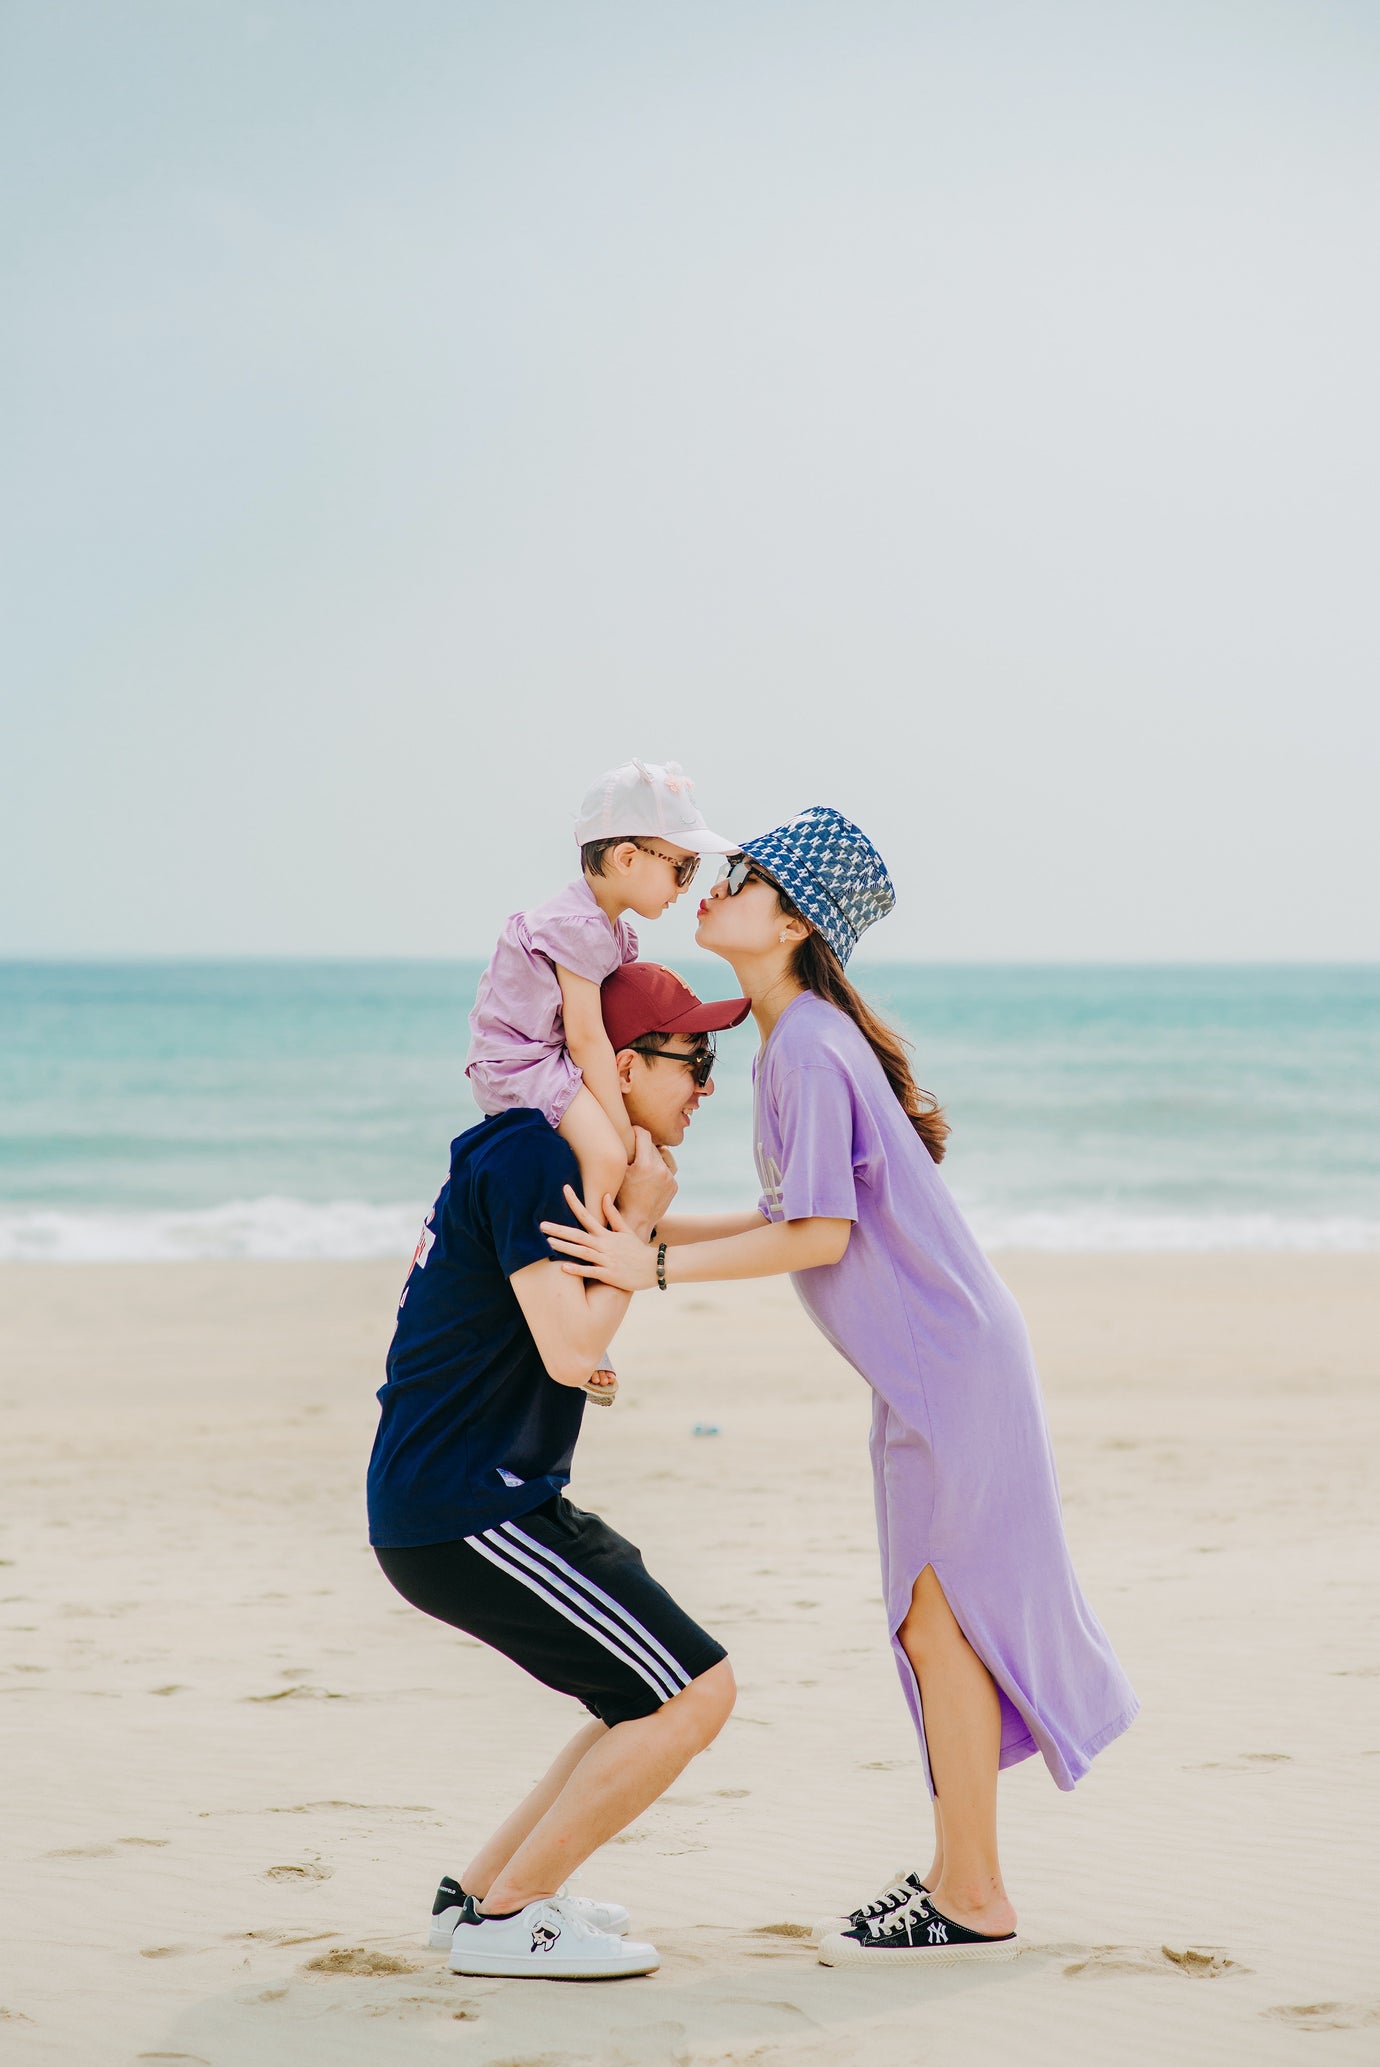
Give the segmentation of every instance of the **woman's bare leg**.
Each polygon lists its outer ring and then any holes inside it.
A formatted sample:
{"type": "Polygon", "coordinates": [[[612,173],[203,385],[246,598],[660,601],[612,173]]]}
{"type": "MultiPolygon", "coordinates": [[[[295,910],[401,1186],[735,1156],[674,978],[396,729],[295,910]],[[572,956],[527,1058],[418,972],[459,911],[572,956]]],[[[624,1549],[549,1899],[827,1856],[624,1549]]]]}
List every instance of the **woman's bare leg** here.
{"type": "Polygon", "coordinates": [[[988,1936],[1015,1930],[1016,1916],[1003,1885],[997,1847],[996,1812],[1001,1715],[995,1683],[962,1634],[932,1567],[926,1567],[914,1584],[911,1606],[898,1635],[921,1689],[926,1742],[936,1794],[938,1877],[927,1883],[936,1907],[946,1916],[988,1936]]]}
{"type": "Polygon", "coordinates": [[[933,1855],[929,1870],[920,1876],[926,1888],[932,1891],[938,1886],[943,1874],[944,1848],[943,1829],[939,1803],[936,1797],[932,1804],[935,1834],[933,1855]]]}

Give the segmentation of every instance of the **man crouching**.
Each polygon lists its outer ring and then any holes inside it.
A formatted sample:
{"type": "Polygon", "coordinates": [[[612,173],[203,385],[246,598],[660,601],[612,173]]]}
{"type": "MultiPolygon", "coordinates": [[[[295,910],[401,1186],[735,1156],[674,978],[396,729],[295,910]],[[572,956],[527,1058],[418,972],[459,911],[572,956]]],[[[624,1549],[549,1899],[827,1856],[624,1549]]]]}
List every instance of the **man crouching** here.
{"type": "MultiPolygon", "coordinates": [[[[654,1946],[626,1938],[626,1909],[561,1893],[568,1875],[658,1798],[728,1719],[736,1691],[725,1651],[647,1573],[638,1548],[564,1497],[591,1374],[626,1313],[630,1295],[564,1273],[540,1230],[542,1221],[565,1221],[579,1170],[572,1150],[538,1113],[516,1110],[486,1119],[453,1142],[450,1175],[428,1217],[400,1300],[368,1480],[370,1539],[386,1577],[411,1604],[500,1651],[545,1684],[582,1702],[592,1717],[462,1872],[440,1882],[430,1936],[458,1973],[590,1980],[651,1972],[660,1963],[654,1946]]],[[[679,1143],[701,1098],[712,1093],[712,1032],[742,1021],[746,999],[703,1005],[678,977],[654,964],[629,963],[602,986],[603,1011],[638,1149],[616,1203],[622,1222],[647,1239],[675,1192],[661,1148],[679,1143]]]]}

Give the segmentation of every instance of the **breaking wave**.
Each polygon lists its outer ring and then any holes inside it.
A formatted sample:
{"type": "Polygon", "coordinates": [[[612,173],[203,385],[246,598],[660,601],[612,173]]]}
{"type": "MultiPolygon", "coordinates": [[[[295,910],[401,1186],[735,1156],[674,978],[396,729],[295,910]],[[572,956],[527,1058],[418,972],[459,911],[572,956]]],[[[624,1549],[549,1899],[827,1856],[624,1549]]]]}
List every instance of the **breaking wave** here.
{"type": "MultiPolygon", "coordinates": [[[[91,1213],[38,1209],[0,1214],[0,1262],[166,1262],[223,1259],[330,1260],[405,1259],[414,1245],[427,1203],[372,1204],[355,1200],[316,1203],[270,1195],[204,1209],[91,1213]]],[[[1352,1217],[1313,1218],[1221,1213],[1149,1215],[1095,1208],[1042,1212],[975,1209],[969,1213],[977,1235],[989,1251],[1021,1249],[1083,1253],[1174,1251],[1361,1252],[1380,1249],[1380,1222],[1352,1217]]]]}

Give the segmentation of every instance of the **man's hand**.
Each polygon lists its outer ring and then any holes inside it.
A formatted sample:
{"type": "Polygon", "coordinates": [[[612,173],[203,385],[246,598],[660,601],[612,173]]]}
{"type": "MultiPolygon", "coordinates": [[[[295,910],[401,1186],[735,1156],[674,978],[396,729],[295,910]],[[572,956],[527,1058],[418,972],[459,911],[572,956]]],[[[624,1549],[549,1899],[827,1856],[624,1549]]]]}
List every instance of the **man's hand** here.
{"type": "Polygon", "coordinates": [[[646,1129],[639,1126],[634,1128],[636,1151],[618,1193],[616,1204],[624,1225],[645,1237],[671,1204],[677,1189],[673,1166],[646,1129]]]}

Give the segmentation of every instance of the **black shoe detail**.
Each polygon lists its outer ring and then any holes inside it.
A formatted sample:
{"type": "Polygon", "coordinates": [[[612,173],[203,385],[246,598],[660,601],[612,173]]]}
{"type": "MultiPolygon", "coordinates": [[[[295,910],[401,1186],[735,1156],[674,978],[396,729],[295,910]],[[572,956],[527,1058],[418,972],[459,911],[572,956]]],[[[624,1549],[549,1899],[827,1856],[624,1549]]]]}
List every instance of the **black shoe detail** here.
{"type": "Polygon", "coordinates": [[[925,1895],[927,1891],[917,1875],[912,1872],[906,1875],[902,1886],[905,1891],[898,1891],[861,1906],[850,1913],[846,1929],[849,1935],[854,1933],[860,1926],[887,1916],[913,1901],[916,1897],[925,1895]]]}
{"type": "Polygon", "coordinates": [[[444,1876],[440,1882],[434,1902],[432,1915],[437,1916],[450,1907],[462,1906],[467,1898],[459,1883],[449,1876],[444,1876]]]}
{"type": "Polygon", "coordinates": [[[926,1896],[897,1913],[862,1925],[846,1934],[871,1950],[925,1948],[929,1946],[1003,1943],[1015,1940],[1016,1932],[991,1935],[976,1932],[943,1915],[926,1896]]]}
{"type": "Polygon", "coordinates": [[[459,1926],[469,1924],[478,1925],[487,1920],[508,1920],[520,1913],[519,1908],[509,1912],[482,1912],[473,1896],[466,1895],[464,1899],[459,1926]]]}

